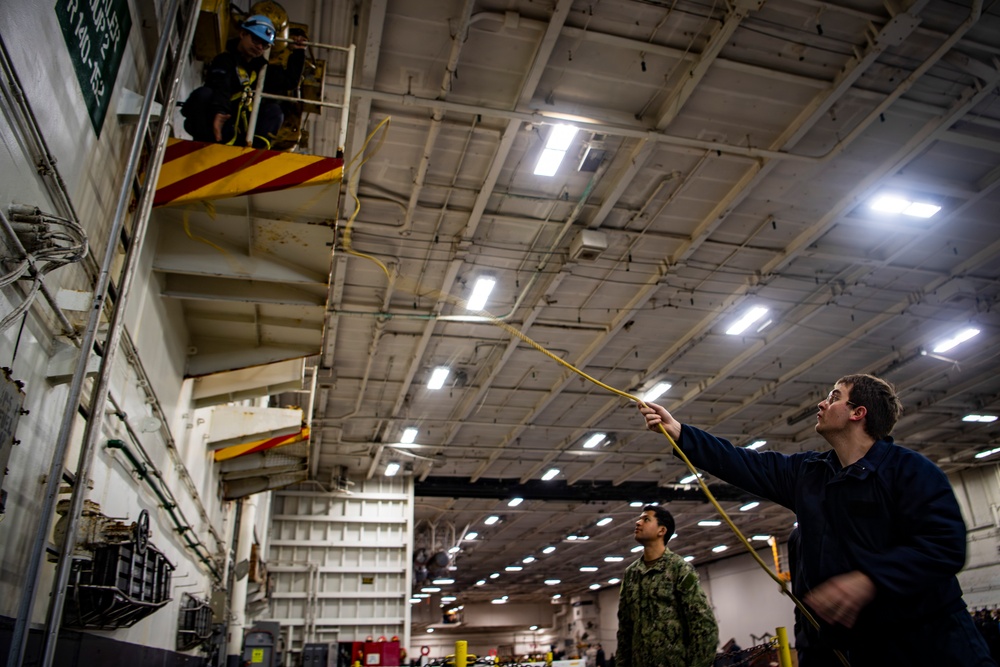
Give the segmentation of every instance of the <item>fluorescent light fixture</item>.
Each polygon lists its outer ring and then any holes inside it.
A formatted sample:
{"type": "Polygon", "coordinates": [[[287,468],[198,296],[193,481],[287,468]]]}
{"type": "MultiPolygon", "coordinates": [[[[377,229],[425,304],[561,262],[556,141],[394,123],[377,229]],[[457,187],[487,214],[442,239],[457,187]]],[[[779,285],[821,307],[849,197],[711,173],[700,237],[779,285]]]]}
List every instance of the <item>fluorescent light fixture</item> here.
{"type": "Polygon", "coordinates": [[[523,559],[522,558],[522,563],[529,564],[533,562],[536,560],[534,556],[528,556],[523,559]]]}
{"type": "Polygon", "coordinates": [[[744,505],[739,508],[740,511],[743,512],[751,510],[759,506],[760,505],[759,501],[752,501],[744,505]]]}
{"type": "Polygon", "coordinates": [[[544,149],[537,163],[533,173],[540,176],[553,176],[557,171],[565,154],[565,151],[559,151],[551,149],[544,149]]]}
{"type": "Polygon", "coordinates": [[[613,563],[616,562],[620,562],[624,560],[624,557],[620,556],[606,556],[604,559],[605,562],[613,563]]]}
{"type": "Polygon", "coordinates": [[[493,604],[504,604],[508,601],[507,600],[503,598],[492,599],[491,602],[493,604]]]}
{"type": "Polygon", "coordinates": [[[409,444],[414,443],[419,431],[414,426],[405,428],[401,437],[400,442],[404,444],[409,444]]]}
{"type": "Polygon", "coordinates": [[[599,568],[596,566],[581,566],[578,571],[585,572],[594,572],[598,571],[599,568]]]}
{"type": "Polygon", "coordinates": [[[712,551],[716,553],[720,553],[725,551],[729,548],[728,546],[723,544],[724,545],[719,545],[712,548],[712,551]]]}
{"type": "Polygon", "coordinates": [[[747,449],[755,450],[766,445],[767,441],[760,439],[762,440],[757,440],[753,442],[746,446],[746,450],[747,449]]]}
{"type": "Polygon", "coordinates": [[[641,501],[633,501],[628,505],[631,507],[642,507],[646,504],[645,503],[641,501]]]}
{"type": "Polygon", "coordinates": [[[970,414],[963,417],[961,421],[970,422],[991,423],[998,420],[998,416],[993,415],[970,414]]]}
{"type": "Polygon", "coordinates": [[[433,633],[436,630],[433,628],[427,628],[426,632],[429,634],[433,633]]]}
{"type": "Polygon", "coordinates": [[[478,586],[482,586],[486,584],[488,582],[484,579],[480,579],[482,580],[478,580],[475,585],[478,586]]]}
{"type": "Polygon", "coordinates": [[[977,453],[974,458],[979,459],[985,458],[996,454],[1000,452],[1000,447],[992,449],[977,453]]]}
{"type": "Polygon", "coordinates": [[[529,627],[529,630],[534,631],[538,629],[538,627],[537,625],[533,625],[529,627]]]}
{"type": "Polygon", "coordinates": [[[552,479],[560,474],[560,469],[552,468],[547,471],[541,478],[544,482],[552,479]]]}
{"type": "Polygon", "coordinates": [[[756,333],[758,333],[762,332],[762,331],[773,323],[773,319],[768,319],[756,329],[756,333]]]}
{"type": "Polygon", "coordinates": [[[492,525],[496,523],[500,520],[500,516],[492,515],[487,517],[483,522],[487,525],[492,525]]]}
{"type": "Polygon", "coordinates": [[[563,595],[556,593],[558,594],[554,594],[551,599],[554,600],[560,599],[562,596],[563,595]]]}
{"type": "Polygon", "coordinates": [[[395,462],[390,462],[386,464],[384,475],[387,477],[391,477],[397,474],[400,467],[399,463],[395,462]]]}
{"type": "Polygon", "coordinates": [[[693,561],[695,558],[695,556],[688,555],[690,556],[685,556],[683,559],[684,561],[689,562],[693,561]]]}
{"type": "Polygon", "coordinates": [[[902,214],[920,218],[929,218],[934,216],[937,212],[941,210],[940,206],[924,202],[913,202],[902,211],[902,214]]]}
{"type": "Polygon", "coordinates": [[[931,350],[935,353],[942,353],[950,350],[960,344],[974,337],[980,333],[980,330],[975,328],[966,328],[950,338],[940,342],[931,350]]]}
{"type": "Polygon", "coordinates": [[[758,306],[752,308],[726,330],[726,334],[731,335],[737,335],[741,334],[754,323],[759,320],[767,314],[768,308],[758,306]]]}
{"type": "Polygon", "coordinates": [[[477,281],[474,287],[473,292],[467,303],[467,309],[475,311],[483,310],[490,295],[496,284],[496,279],[487,277],[480,277],[477,281]]]}
{"type": "Polygon", "coordinates": [[[557,124],[552,127],[546,141],[545,148],[563,151],[567,151],[578,131],[577,127],[566,124],[557,124]]]}
{"type": "Polygon", "coordinates": [[[588,587],[592,590],[596,590],[601,588],[601,584],[597,583],[593,584],[592,584],[588,587]]]}
{"type": "Polygon", "coordinates": [[[704,477],[700,473],[698,474],[692,474],[687,476],[683,478],[678,482],[681,484],[689,484],[695,482],[696,479],[704,477]]]}
{"type": "Polygon", "coordinates": [[[607,583],[610,584],[615,584],[620,583],[621,580],[618,578],[610,578],[607,583]]]}
{"type": "Polygon", "coordinates": [[[510,507],[515,507],[519,505],[523,502],[524,499],[520,497],[515,497],[508,501],[507,505],[510,507]]]}
{"type": "Polygon", "coordinates": [[[674,532],[668,540],[668,542],[678,536],[678,533],[674,532]]]}
{"type": "Polygon", "coordinates": [[[544,584],[547,585],[557,585],[561,583],[561,579],[556,579],[552,578],[554,579],[548,579],[544,580],[544,584]]]}
{"type": "Polygon", "coordinates": [[[463,539],[470,540],[474,540],[479,536],[478,532],[470,531],[465,534],[465,538],[463,539]]]}
{"type": "Polygon", "coordinates": [[[441,592],[442,589],[439,587],[423,587],[425,588],[421,588],[421,592],[426,593],[434,593],[441,592]]]}
{"type": "Polygon", "coordinates": [[[941,210],[941,206],[928,202],[918,202],[896,195],[882,195],[871,201],[870,208],[874,211],[891,214],[902,214],[913,217],[926,218],[932,217],[941,210]]]}
{"type": "Polygon", "coordinates": [[[445,596],[441,597],[441,603],[448,603],[453,602],[458,598],[454,596],[445,596]]]}
{"type": "Polygon", "coordinates": [[[578,535],[572,534],[565,537],[566,541],[575,541],[579,539],[578,535]]]}
{"type": "Polygon", "coordinates": [[[522,566],[513,565],[511,566],[507,566],[505,567],[505,571],[512,572],[518,572],[523,570],[522,566]]]}
{"type": "Polygon", "coordinates": [[[766,541],[770,540],[771,535],[757,534],[759,535],[754,535],[750,538],[755,541],[766,541]]]}
{"type": "Polygon", "coordinates": [[[715,527],[721,525],[721,520],[702,520],[698,522],[698,526],[707,527],[715,527]]]}
{"type": "Polygon", "coordinates": [[[426,593],[416,593],[412,595],[412,597],[421,599],[430,597],[430,594],[426,593]]]}
{"type": "Polygon", "coordinates": [[[439,579],[435,579],[431,581],[435,585],[448,585],[456,583],[454,579],[444,578],[439,579]]]}
{"type": "Polygon", "coordinates": [[[663,381],[657,383],[645,392],[641,397],[643,402],[650,402],[654,401],[667,392],[672,387],[672,383],[663,381]]]}
{"type": "Polygon", "coordinates": [[[644,547],[641,545],[637,545],[630,550],[631,553],[636,553],[640,552],[644,550],[644,547]]]}
{"type": "Polygon", "coordinates": [[[901,197],[890,195],[881,195],[873,200],[870,205],[871,209],[879,212],[896,214],[901,213],[912,203],[910,201],[901,197]]]}
{"type": "Polygon", "coordinates": [[[555,551],[557,547],[553,546],[548,546],[542,550],[543,555],[544,554],[549,554],[555,551]]]}
{"type": "Polygon", "coordinates": [[[500,576],[499,573],[493,572],[495,573],[491,573],[489,576],[490,579],[495,579],[499,577],[500,576]]]}
{"type": "Polygon", "coordinates": [[[606,434],[602,433],[593,433],[583,444],[583,448],[590,449],[594,448],[606,439],[606,434]]]}
{"type": "Polygon", "coordinates": [[[409,601],[412,604],[419,604],[421,601],[421,599],[419,598],[410,598],[409,601]]]}
{"type": "Polygon", "coordinates": [[[604,526],[612,522],[614,518],[610,517],[605,517],[596,522],[597,527],[598,526],[604,526]]]}
{"type": "Polygon", "coordinates": [[[574,126],[563,124],[553,125],[549,133],[544,148],[534,170],[534,175],[547,176],[553,176],[556,172],[573,140],[578,130],[574,126]]]}
{"type": "Polygon", "coordinates": [[[436,367],[433,371],[430,379],[427,385],[428,389],[436,390],[442,388],[450,372],[450,369],[446,367],[436,367]]]}

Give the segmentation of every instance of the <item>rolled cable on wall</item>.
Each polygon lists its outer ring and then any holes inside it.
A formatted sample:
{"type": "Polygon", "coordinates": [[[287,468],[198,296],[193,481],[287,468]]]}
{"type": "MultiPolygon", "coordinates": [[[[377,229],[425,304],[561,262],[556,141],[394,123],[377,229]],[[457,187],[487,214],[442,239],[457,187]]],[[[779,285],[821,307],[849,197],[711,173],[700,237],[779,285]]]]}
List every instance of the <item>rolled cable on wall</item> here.
{"type": "Polygon", "coordinates": [[[42,213],[38,208],[14,204],[10,209],[10,218],[0,209],[0,221],[15,257],[17,265],[0,279],[0,287],[9,285],[29,274],[31,282],[20,303],[0,320],[0,332],[4,331],[29,309],[38,291],[42,292],[63,329],[63,333],[76,341],[78,337],[75,329],[58,306],[54,297],[44,285],[44,275],[70,263],[79,262],[87,256],[88,242],[86,234],[80,225],[74,221],[42,213]]]}

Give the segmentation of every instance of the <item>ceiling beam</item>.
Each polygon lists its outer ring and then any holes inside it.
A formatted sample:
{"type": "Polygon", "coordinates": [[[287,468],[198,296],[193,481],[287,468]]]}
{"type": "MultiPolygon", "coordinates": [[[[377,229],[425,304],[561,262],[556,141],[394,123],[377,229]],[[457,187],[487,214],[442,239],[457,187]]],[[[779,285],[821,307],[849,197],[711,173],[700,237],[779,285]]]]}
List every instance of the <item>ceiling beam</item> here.
{"type": "MultiPolygon", "coordinates": [[[[558,480],[543,481],[534,479],[521,484],[515,479],[481,479],[472,483],[462,477],[431,476],[415,481],[414,496],[421,497],[498,499],[503,500],[519,497],[528,500],[589,502],[610,501],[641,501],[656,502],[685,501],[708,502],[698,485],[675,485],[661,486],[655,482],[628,482],[617,485],[610,481],[595,481],[574,485],[558,480]]],[[[753,499],[752,495],[728,484],[709,484],[709,489],[718,500],[739,501],[753,499]]]]}

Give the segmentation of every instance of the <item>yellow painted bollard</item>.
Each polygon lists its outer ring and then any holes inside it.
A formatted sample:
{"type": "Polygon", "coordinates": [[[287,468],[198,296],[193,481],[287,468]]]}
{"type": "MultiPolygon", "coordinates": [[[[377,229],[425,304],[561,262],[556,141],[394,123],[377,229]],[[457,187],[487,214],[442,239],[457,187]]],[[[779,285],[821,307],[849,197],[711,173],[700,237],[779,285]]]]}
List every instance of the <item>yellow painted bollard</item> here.
{"type": "Polygon", "coordinates": [[[545,663],[546,665],[551,666],[553,661],[553,654],[551,651],[547,651],[545,655],[545,663]]]}
{"type": "Polygon", "coordinates": [[[786,628],[780,626],[776,628],[778,644],[779,660],[780,667],[792,667],[792,663],[787,633],[786,628]]]}
{"type": "Polygon", "coordinates": [[[467,642],[462,640],[455,641],[455,667],[467,667],[468,661],[468,655],[467,642]]]}

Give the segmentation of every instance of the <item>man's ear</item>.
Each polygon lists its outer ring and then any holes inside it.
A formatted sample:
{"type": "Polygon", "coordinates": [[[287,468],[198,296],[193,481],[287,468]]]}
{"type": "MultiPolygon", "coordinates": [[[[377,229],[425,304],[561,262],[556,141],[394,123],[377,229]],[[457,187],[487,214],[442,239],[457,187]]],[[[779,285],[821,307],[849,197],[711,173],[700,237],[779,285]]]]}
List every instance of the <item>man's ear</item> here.
{"type": "Polygon", "coordinates": [[[858,421],[862,419],[866,416],[867,412],[867,407],[859,405],[854,408],[849,418],[854,421],[858,421]]]}

